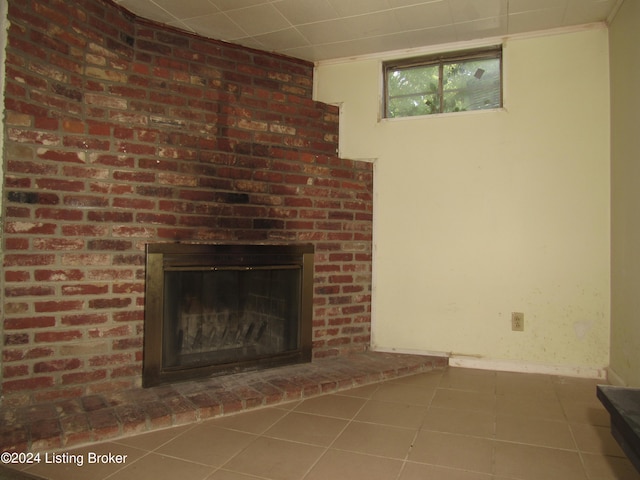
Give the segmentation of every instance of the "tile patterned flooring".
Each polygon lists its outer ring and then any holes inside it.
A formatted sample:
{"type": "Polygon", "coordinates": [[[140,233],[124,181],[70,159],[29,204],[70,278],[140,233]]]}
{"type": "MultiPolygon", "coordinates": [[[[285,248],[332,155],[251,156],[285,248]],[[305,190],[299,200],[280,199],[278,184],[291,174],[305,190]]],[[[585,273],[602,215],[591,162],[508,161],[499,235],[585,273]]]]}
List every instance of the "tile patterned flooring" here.
{"type": "Polygon", "coordinates": [[[449,367],[328,394],[265,407],[255,410],[115,440],[65,452],[83,460],[83,464],[39,464],[26,468],[25,472],[53,480],[152,480],[254,480],[258,479],[289,480],[362,479],[377,480],[640,480],[638,474],[610,435],[608,414],[596,398],[597,380],[477,370],[449,367]],[[124,463],[88,464],[89,454],[127,455],[124,463]]]}

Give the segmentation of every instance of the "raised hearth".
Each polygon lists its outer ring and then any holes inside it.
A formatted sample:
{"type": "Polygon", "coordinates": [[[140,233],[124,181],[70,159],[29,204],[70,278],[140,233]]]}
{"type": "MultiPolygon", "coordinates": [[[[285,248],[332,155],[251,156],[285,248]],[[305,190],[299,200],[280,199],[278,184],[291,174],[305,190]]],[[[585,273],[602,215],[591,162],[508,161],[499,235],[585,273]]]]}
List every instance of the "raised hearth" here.
{"type": "Polygon", "coordinates": [[[149,431],[201,421],[210,418],[301,399],[408,375],[446,367],[448,358],[372,352],[354,354],[316,360],[310,363],[285,366],[280,368],[190,381],[172,385],[163,385],[146,389],[135,388],[123,391],[111,392],[17,408],[0,407],[0,450],[21,452],[66,449],[88,443],[105,441],[149,431]]]}

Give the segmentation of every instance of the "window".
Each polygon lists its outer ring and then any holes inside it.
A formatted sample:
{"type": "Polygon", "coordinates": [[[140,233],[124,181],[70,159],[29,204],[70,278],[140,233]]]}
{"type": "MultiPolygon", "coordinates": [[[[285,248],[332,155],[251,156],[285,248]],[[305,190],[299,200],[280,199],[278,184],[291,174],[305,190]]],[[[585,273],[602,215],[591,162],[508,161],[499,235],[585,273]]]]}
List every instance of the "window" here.
{"type": "Polygon", "coordinates": [[[385,85],[385,98],[384,113],[386,118],[391,118],[498,108],[502,107],[502,47],[492,48],[401,60],[384,64],[385,85]]]}

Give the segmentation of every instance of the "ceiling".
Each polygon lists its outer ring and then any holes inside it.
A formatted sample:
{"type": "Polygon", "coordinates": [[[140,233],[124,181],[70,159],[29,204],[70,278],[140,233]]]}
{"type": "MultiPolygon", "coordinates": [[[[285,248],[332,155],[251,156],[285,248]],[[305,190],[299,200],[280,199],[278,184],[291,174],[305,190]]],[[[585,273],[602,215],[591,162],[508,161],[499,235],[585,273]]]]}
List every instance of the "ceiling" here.
{"type": "Polygon", "coordinates": [[[115,0],[118,4],[139,16],[207,37],[317,62],[323,60],[345,58],[387,51],[403,50],[440,44],[475,40],[606,21],[623,0],[115,0]]]}

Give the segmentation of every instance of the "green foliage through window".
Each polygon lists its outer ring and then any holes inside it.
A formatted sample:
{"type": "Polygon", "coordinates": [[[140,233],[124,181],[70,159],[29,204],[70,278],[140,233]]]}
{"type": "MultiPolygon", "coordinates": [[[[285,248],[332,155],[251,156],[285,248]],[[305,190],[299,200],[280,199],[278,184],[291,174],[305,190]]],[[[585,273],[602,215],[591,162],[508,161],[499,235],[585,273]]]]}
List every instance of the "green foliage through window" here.
{"type": "Polygon", "coordinates": [[[501,63],[501,47],[477,51],[457,52],[452,54],[405,60],[385,64],[385,117],[390,118],[497,108],[502,107],[501,63]]]}

